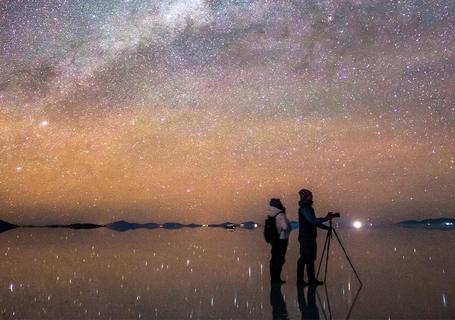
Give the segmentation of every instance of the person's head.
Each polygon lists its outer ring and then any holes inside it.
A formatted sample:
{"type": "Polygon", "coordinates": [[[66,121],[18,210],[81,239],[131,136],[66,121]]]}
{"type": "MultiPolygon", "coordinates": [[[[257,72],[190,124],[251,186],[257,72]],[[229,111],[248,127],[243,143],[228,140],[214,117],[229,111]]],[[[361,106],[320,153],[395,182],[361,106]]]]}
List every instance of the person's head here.
{"type": "Polygon", "coordinates": [[[274,207],[280,210],[285,211],[286,209],[282,203],[280,199],[276,198],[272,198],[270,201],[270,206],[274,207]]]}
{"type": "Polygon", "coordinates": [[[312,203],[313,199],[312,196],[312,192],[310,190],[306,189],[301,189],[299,192],[301,202],[312,203]]]}

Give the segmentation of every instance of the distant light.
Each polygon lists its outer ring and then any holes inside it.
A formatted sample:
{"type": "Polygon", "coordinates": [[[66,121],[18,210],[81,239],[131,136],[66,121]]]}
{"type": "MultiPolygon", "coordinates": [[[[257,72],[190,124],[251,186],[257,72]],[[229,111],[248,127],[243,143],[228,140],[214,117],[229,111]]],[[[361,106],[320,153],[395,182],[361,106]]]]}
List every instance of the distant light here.
{"type": "Polygon", "coordinates": [[[23,168],[24,167],[19,166],[15,168],[16,170],[16,172],[22,172],[23,168]]]}
{"type": "Polygon", "coordinates": [[[9,286],[9,289],[12,293],[14,291],[14,287],[12,282],[9,286]]]}
{"type": "Polygon", "coordinates": [[[445,222],[445,225],[450,226],[454,224],[451,222],[445,222]]]}
{"type": "Polygon", "coordinates": [[[370,223],[370,227],[374,226],[372,225],[374,224],[370,223]]]}
{"type": "Polygon", "coordinates": [[[445,308],[446,306],[447,308],[447,296],[444,292],[442,295],[442,302],[445,308]]]}
{"type": "Polygon", "coordinates": [[[46,120],[44,120],[40,122],[40,126],[43,127],[47,127],[49,124],[50,123],[46,120]]]}
{"type": "Polygon", "coordinates": [[[205,227],[208,227],[208,224],[204,224],[201,226],[205,227]]]}
{"type": "Polygon", "coordinates": [[[258,226],[258,224],[255,223],[254,226],[256,229],[258,226]]]}
{"type": "Polygon", "coordinates": [[[353,222],[353,227],[357,229],[360,229],[362,227],[362,223],[359,221],[357,220],[353,222]]]}

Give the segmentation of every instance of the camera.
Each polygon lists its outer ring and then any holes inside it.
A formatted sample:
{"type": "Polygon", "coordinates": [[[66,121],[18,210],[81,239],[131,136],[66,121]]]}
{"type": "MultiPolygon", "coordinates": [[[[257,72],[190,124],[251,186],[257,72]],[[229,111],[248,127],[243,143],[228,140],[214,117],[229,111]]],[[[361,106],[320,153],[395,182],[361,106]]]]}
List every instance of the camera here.
{"type": "Polygon", "coordinates": [[[329,219],[338,218],[340,217],[340,213],[336,212],[338,213],[334,213],[330,212],[327,214],[330,215],[329,219]]]}

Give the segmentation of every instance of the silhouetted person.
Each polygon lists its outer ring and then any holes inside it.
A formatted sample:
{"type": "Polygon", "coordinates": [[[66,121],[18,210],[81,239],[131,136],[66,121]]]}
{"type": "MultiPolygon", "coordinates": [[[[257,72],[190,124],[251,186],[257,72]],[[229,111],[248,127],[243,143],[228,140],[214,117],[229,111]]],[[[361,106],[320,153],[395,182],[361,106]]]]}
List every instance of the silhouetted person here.
{"type": "Polygon", "coordinates": [[[322,223],[332,218],[332,213],[328,213],[326,217],[322,218],[316,218],[314,210],[312,206],[313,200],[311,191],[304,189],[299,191],[300,198],[299,207],[299,237],[298,237],[300,245],[300,257],[297,264],[297,284],[306,285],[320,285],[324,283],[316,279],[314,261],[315,263],[317,252],[317,245],[316,241],[317,233],[317,228],[328,230],[331,229],[322,223]],[[306,265],[307,271],[308,283],[304,281],[304,271],[306,265]]]}
{"type": "Polygon", "coordinates": [[[308,286],[308,292],[307,301],[305,298],[304,289],[303,285],[297,285],[298,296],[298,300],[299,308],[301,312],[301,319],[320,319],[319,315],[319,311],[316,304],[316,290],[317,286],[308,286]]]}
{"type": "Polygon", "coordinates": [[[283,297],[281,290],[281,284],[279,283],[275,283],[271,285],[270,300],[270,302],[272,306],[272,312],[273,318],[274,320],[283,319],[289,319],[287,311],[286,303],[283,297]]]}
{"type": "Polygon", "coordinates": [[[280,199],[270,199],[271,212],[270,216],[275,216],[276,227],[278,232],[278,239],[277,239],[271,243],[272,248],[271,251],[270,269],[271,283],[285,283],[287,282],[281,279],[281,273],[283,266],[285,262],[285,257],[288,245],[288,240],[291,230],[291,226],[289,221],[286,216],[286,209],[281,202],[280,199]]]}

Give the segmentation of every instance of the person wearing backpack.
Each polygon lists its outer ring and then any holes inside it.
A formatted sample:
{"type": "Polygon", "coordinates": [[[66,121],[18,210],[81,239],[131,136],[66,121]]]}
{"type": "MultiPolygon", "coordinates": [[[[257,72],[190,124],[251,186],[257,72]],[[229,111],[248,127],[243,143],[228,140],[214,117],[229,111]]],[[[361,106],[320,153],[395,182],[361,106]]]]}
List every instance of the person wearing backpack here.
{"type": "Polygon", "coordinates": [[[274,198],[270,200],[271,214],[266,222],[265,232],[266,240],[272,245],[271,251],[270,270],[271,282],[275,284],[283,284],[287,282],[281,279],[281,272],[285,261],[285,257],[288,245],[288,241],[291,230],[291,226],[289,221],[286,216],[286,209],[279,199],[274,198]]]}

